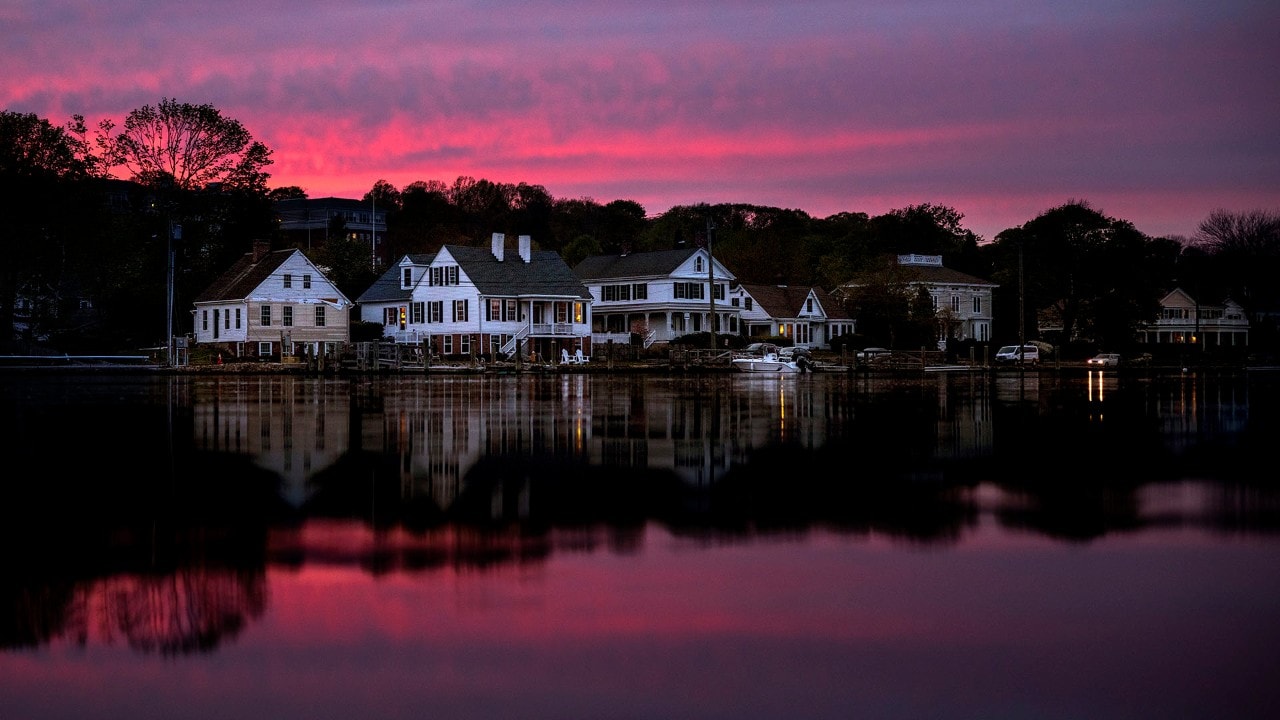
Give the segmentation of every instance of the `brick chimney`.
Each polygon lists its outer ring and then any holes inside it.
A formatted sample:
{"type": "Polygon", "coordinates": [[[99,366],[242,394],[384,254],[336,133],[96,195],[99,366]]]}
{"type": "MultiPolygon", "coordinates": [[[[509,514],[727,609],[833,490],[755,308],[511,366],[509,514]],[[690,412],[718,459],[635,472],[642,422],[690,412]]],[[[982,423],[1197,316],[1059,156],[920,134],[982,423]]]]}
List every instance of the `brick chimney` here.
{"type": "Polygon", "coordinates": [[[257,239],[253,241],[252,256],[252,262],[256,264],[262,260],[270,251],[270,240],[257,239]]]}
{"type": "Polygon", "coordinates": [[[504,258],[504,253],[505,235],[502,233],[492,233],[492,238],[491,243],[492,253],[498,262],[503,262],[504,258]]]}
{"type": "Polygon", "coordinates": [[[520,235],[518,238],[518,249],[519,255],[523,261],[527,264],[531,262],[531,236],[527,235],[520,235]]]}

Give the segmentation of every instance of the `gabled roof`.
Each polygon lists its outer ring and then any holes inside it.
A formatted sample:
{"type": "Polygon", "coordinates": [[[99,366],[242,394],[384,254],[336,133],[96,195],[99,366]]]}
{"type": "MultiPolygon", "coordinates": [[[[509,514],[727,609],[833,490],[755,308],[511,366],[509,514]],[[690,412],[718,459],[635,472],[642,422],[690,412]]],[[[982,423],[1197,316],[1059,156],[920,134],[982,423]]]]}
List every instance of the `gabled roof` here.
{"type": "Polygon", "coordinates": [[[555,296],[591,299],[591,294],[558,253],[553,251],[530,251],[530,262],[525,262],[516,254],[506,254],[506,260],[499,262],[490,248],[445,245],[440,252],[448,252],[482,295],[491,296],[555,296]]]}
{"type": "Polygon", "coordinates": [[[296,253],[301,253],[296,248],[263,253],[256,261],[254,252],[246,253],[232,265],[230,269],[218,278],[193,300],[198,303],[242,300],[246,298],[296,253]]]}
{"type": "Polygon", "coordinates": [[[739,285],[752,297],[759,308],[773,318],[794,318],[799,316],[810,294],[810,287],[753,284],[743,283],[739,285]]]}
{"type": "Polygon", "coordinates": [[[453,245],[444,245],[437,254],[409,254],[378,278],[358,299],[359,303],[408,301],[413,291],[401,287],[401,267],[406,259],[412,264],[424,267],[430,266],[441,254],[447,253],[482,295],[511,297],[526,296],[591,298],[590,292],[555,251],[532,251],[528,264],[515,253],[506,253],[503,261],[499,262],[490,248],[453,245]]]}
{"type": "Polygon", "coordinates": [[[801,316],[803,308],[811,293],[817,301],[827,319],[852,319],[841,304],[822,288],[815,287],[768,285],[741,283],[740,287],[749,294],[760,308],[772,318],[797,318],[801,316]]]}
{"type": "Polygon", "coordinates": [[[404,256],[401,260],[389,268],[370,285],[357,299],[356,303],[392,302],[409,300],[412,294],[412,288],[401,288],[401,269],[406,259],[412,264],[425,267],[430,265],[435,258],[435,254],[410,254],[404,256]]]}
{"type": "Polygon", "coordinates": [[[597,255],[586,258],[573,268],[573,273],[584,281],[617,278],[664,276],[669,276],[701,248],[697,247],[671,250],[634,253],[619,255],[597,255]]]}

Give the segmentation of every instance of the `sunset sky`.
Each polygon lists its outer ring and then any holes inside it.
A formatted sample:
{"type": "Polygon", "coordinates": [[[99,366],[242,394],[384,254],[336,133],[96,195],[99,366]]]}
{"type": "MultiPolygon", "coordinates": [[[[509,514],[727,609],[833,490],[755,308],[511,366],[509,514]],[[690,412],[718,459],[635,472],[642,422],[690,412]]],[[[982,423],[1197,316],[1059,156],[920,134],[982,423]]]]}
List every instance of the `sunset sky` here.
{"type": "Polygon", "coordinates": [[[300,185],[310,196],[361,197],[380,178],[399,188],[418,180],[454,181],[458,176],[544,186],[553,197],[637,200],[653,216],[679,204],[742,203],[800,209],[818,217],[846,211],[875,215],[917,203],[949,205],[965,215],[963,225],[985,239],[1067,201],[1082,200],[1150,235],[1191,235],[1211,210],[1280,210],[1280,4],[1271,0],[826,0],[811,2],[621,0],[359,1],[4,0],[0,5],[0,110],[36,114],[60,125],[76,114],[120,123],[131,110],[167,99],[214,106],[274,150],[270,186],[300,185]]]}

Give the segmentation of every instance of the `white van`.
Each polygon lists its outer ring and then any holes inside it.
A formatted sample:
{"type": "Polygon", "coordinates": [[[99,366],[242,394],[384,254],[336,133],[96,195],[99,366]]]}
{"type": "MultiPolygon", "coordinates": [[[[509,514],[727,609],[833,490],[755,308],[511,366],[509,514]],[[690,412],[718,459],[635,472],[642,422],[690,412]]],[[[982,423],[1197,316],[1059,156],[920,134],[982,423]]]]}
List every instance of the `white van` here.
{"type": "Polygon", "coordinates": [[[997,364],[1028,364],[1035,365],[1040,362],[1040,351],[1037,345],[1027,344],[1025,345],[1009,345],[1000,347],[997,351],[994,359],[997,364]]]}

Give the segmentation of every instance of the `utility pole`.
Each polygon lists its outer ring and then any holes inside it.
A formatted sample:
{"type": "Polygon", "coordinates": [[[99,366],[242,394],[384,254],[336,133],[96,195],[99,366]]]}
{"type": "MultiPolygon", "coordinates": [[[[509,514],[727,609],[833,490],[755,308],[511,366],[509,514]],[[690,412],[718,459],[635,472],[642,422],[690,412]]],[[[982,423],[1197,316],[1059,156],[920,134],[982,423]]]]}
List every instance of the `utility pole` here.
{"type": "Polygon", "coordinates": [[[167,288],[166,311],[166,361],[169,366],[175,366],[174,357],[175,349],[174,344],[173,325],[175,298],[175,267],[176,263],[174,241],[181,239],[182,230],[181,225],[175,225],[171,217],[166,220],[168,225],[167,256],[167,288]]]}
{"type": "Polygon", "coordinates": [[[716,351],[716,324],[714,264],[712,252],[713,235],[716,228],[714,221],[708,216],[706,227],[706,248],[708,252],[709,304],[708,329],[709,329],[710,347],[712,351],[716,351]]]}

